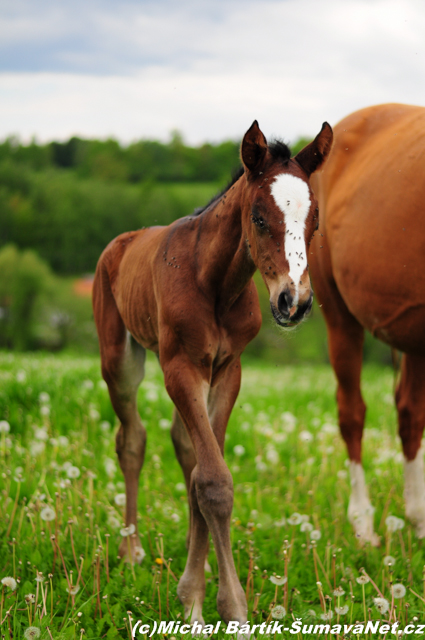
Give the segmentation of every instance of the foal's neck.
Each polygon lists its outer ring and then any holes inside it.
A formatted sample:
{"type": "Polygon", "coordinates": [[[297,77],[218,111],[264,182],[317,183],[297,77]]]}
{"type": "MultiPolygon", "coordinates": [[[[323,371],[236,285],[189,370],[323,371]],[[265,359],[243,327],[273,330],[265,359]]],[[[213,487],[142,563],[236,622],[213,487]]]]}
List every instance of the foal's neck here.
{"type": "Polygon", "coordinates": [[[243,232],[242,215],[244,204],[245,182],[246,178],[243,174],[236,183],[202,214],[202,235],[208,242],[208,259],[204,261],[202,276],[206,278],[216,289],[219,312],[230,308],[248,283],[255,272],[256,267],[251,257],[248,244],[243,232]]]}

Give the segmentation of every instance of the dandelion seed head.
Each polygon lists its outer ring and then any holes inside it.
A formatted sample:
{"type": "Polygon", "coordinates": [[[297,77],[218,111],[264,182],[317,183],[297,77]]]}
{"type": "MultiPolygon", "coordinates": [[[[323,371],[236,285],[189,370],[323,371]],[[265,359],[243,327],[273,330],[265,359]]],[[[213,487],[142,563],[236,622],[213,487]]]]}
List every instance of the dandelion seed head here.
{"type": "Polygon", "coordinates": [[[388,531],[393,532],[403,529],[405,525],[405,524],[404,520],[395,516],[389,515],[386,519],[385,521],[388,531]]]}
{"type": "Polygon", "coordinates": [[[40,414],[43,416],[49,416],[50,414],[50,406],[48,405],[42,405],[40,408],[40,414]]]}
{"type": "Polygon", "coordinates": [[[303,532],[308,532],[308,533],[313,531],[313,526],[311,523],[307,522],[302,522],[300,527],[300,531],[303,532]]]}
{"type": "Polygon", "coordinates": [[[314,440],[314,437],[312,433],[306,430],[304,430],[299,433],[299,439],[303,442],[310,442],[314,440]]]}
{"type": "Polygon", "coordinates": [[[0,423],[0,433],[9,433],[10,431],[10,424],[5,420],[1,420],[0,423]]]}
{"type": "Polygon", "coordinates": [[[322,616],[320,616],[322,620],[327,621],[331,620],[333,616],[333,612],[334,611],[330,610],[327,612],[320,615],[322,616]]]}
{"type": "Polygon", "coordinates": [[[349,610],[349,606],[347,605],[345,605],[341,607],[335,607],[335,611],[338,615],[342,615],[342,616],[347,614],[349,610]]]}
{"type": "Polygon", "coordinates": [[[56,513],[54,509],[49,506],[45,506],[40,512],[40,518],[44,521],[53,521],[56,517],[56,513]]]}
{"type": "Polygon", "coordinates": [[[66,591],[72,596],[77,594],[80,588],[79,585],[74,585],[69,588],[67,586],[66,591]]]}
{"type": "Polygon", "coordinates": [[[31,604],[35,603],[35,594],[28,594],[24,597],[27,604],[31,604]]]}
{"type": "Polygon", "coordinates": [[[124,493],[120,493],[115,496],[114,501],[117,506],[125,506],[126,502],[126,494],[124,493]]]}
{"type": "Polygon", "coordinates": [[[296,526],[302,523],[302,517],[300,513],[294,512],[287,520],[288,524],[293,525],[291,526],[296,526]]]}
{"type": "Polygon", "coordinates": [[[17,587],[17,583],[15,579],[12,577],[8,576],[1,579],[1,583],[13,591],[15,591],[17,587]]]}
{"type": "Polygon", "coordinates": [[[272,618],[279,620],[286,616],[286,610],[283,606],[279,605],[275,605],[271,611],[271,614],[272,618]]]}
{"type": "Polygon", "coordinates": [[[281,586],[285,584],[287,581],[287,577],[283,576],[276,575],[270,577],[270,581],[275,585],[277,586],[281,586]]]}
{"type": "Polygon", "coordinates": [[[369,581],[369,577],[365,575],[362,575],[356,578],[357,583],[362,585],[368,583],[369,581]]]}
{"type": "Polygon", "coordinates": [[[333,592],[334,596],[339,597],[343,596],[345,593],[341,586],[338,586],[333,592]]]}
{"type": "Polygon", "coordinates": [[[245,453],[245,447],[242,445],[239,444],[234,446],[233,451],[236,456],[239,457],[243,456],[245,453]]]}
{"type": "Polygon", "coordinates": [[[396,599],[400,599],[406,596],[406,590],[405,586],[399,583],[392,585],[392,591],[393,597],[396,599]]]}
{"type": "Polygon", "coordinates": [[[316,541],[320,539],[321,539],[322,535],[320,531],[318,530],[312,530],[310,533],[310,539],[316,541]]]}
{"type": "Polygon", "coordinates": [[[127,526],[128,527],[123,527],[120,531],[121,536],[126,537],[131,535],[135,532],[136,528],[134,524],[132,523],[127,526]]]}
{"type": "Polygon", "coordinates": [[[135,558],[136,562],[141,563],[146,555],[145,551],[144,550],[141,546],[139,546],[134,549],[134,560],[135,558]]]}
{"type": "Polygon", "coordinates": [[[388,600],[382,597],[378,597],[374,598],[374,604],[375,606],[381,614],[384,614],[388,612],[390,605],[388,600]]]}
{"type": "Polygon", "coordinates": [[[75,466],[72,465],[66,470],[68,478],[73,479],[75,479],[79,477],[81,473],[79,468],[75,466]]]}
{"type": "Polygon", "coordinates": [[[394,566],[396,562],[396,560],[393,556],[387,555],[389,556],[385,556],[383,560],[383,564],[386,566],[390,566],[388,565],[394,566]]]}
{"type": "Polygon", "coordinates": [[[24,634],[24,638],[27,640],[31,640],[37,638],[39,638],[41,633],[40,629],[38,627],[30,626],[25,630],[24,634]]]}
{"type": "Polygon", "coordinates": [[[179,514],[174,512],[174,513],[171,514],[170,517],[171,520],[176,523],[180,522],[180,518],[181,519],[179,514]]]}
{"type": "Polygon", "coordinates": [[[170,429],[171,427],[171,422],[169,419],[163,418],[161,419],[160,419],[158,424],[159,424],[160,429],[164,430],[165,431],[170,429]]]}

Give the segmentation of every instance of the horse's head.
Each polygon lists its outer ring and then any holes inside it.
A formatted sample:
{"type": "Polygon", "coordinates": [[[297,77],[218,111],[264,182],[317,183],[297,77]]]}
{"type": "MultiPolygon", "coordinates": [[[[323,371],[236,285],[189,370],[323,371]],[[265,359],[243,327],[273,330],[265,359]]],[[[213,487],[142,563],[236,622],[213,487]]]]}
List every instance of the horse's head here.
{"type": "Polygon", "coordinates": [[[313,234],[318,225],[318,205],[309,184],[309,176],[322,165],[331,148],[333,135],[330,125],[324,122],[321,131],[315,139],[291,160],[289,148],[277,141],[269,146],[256,120],[244,136],[241,148],[241,156],[245,168],[246,184],[246,195],[243,206],[242,222],[250,253],[255,264],[260,271],[269,292],[272,312],[277,324],[284,326],[292,326],[301,321],[311,308],[313,296],[308,270],[308,247],[313,234]]]}

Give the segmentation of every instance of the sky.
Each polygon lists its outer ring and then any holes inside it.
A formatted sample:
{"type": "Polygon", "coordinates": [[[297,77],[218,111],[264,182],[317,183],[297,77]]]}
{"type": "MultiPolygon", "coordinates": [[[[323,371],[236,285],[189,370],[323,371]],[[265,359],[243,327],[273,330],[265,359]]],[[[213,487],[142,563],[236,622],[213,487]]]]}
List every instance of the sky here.
{"type": "Polygon", "coordinates": [[[67,139],[73,135],[88,138],[115,138],[125,144],[141,138],[168,141],[173,130],[179,130],[188,144],[240,139],[255,118],[267,137],[277,136],[291,143],[301,136],[315,136],[326,119],[331,125],[359,108],[384,102],[425,103],[425,1],[419,0],[32,0],[0,0],[0,138],[15,134],[25,142],[34,137],[40,142],[67,139]]]}

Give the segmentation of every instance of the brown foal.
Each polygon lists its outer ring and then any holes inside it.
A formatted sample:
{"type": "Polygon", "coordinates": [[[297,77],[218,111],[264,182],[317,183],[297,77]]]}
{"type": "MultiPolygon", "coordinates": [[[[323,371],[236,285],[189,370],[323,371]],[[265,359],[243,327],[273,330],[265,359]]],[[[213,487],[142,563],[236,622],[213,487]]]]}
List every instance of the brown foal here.
{"type": "MultiPolygon", "coordinates": [[[[255,121],[245,135],[241,146],[242,170],[227,190],[196,214],[178,220],[166,227],[155,227],[122,234],[110,243],[101,256],[96,271],[93,294],[94,314],[99,337],[103,376],[108,386],[112,404],[121,424],[116,437],[116,449],[126,485],[126,524],[137,526],[137,501],[138,481],[145,453],[146,434],[137,410],[137,389],[143,378],[145,349],[150,349],[158,355],[167,390],[176,408],[173,418],[172,437],[177,457],[184,473],[190,505],[190,532],[187,564],[177,587],[187,617],[203,624],[202,608],[205,592],[204,568],[210,531],[217,556],[219,573],[218,611],[225,620],[247,621],[247,602],[236,573],[230,544],[230,521],[233,503],[232,478],[223,456],[225,433],[229,417],[239,391],[241,375],[240,356],[246,345],[259,331],[261,319],[257,292],[251,276],[259,268],[269,291],[272,311],[276,322],[283,326],[291,326],[301,321],[311,308],[312,294],[306,259],[307,247],[317,223],[317,204],[309,186],[309,177],[325,160],[332,144],[332,130],[326,122],[314,141],[291,160],[288,147],[279,141],[269,145],[255,121]]],[[[131,540],[132,555],[136,559],[140,542],[136,533],[131,540]]],[[[126,556],[127,546],[123,543],[119,553],[126,556]]]]}

